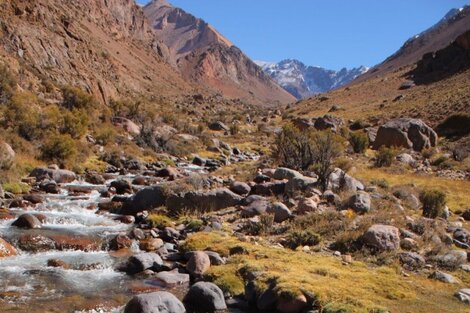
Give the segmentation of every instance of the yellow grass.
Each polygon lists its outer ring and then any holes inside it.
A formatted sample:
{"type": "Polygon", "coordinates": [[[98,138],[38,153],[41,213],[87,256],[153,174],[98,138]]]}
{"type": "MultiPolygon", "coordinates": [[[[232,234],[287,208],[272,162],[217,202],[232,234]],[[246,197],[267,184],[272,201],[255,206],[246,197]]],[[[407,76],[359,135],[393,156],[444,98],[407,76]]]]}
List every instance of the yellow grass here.
{"type": "Polygon", "coordinates": [[[349,265],[343,265],[339,259],[321,254],[309,254],[299,251],[294,251],[258,245],[241,241],[224,233],[197,233],[187,240],[185,248],[189,250],[213,250],[227,256],[231,247],[240,246],[249,251],[248,255],[232,255],[228,264],[211,268],[207,275],[224,289],[236,294],[243,293],[243,283],[242,274],[248,272],[261,272],[255,283],[259,286],[264,286],[271,278],[276,281],[276,293],[285,295],[294,296],[305,291],[315,294],[320,304],[346,308],[346,312],[381,312],[386,308],[392,312],[411,312],[415,313],[426,312],[465,312],[465,306],[454,299],[453,294],[458,287],[447,285],[414,275],[408,278],[402,277],[396,267],[376,267],[372,268],[361,262],[355,262],[349,265]]]}
{"type": "Polygon", "coordinates": [[[364,167],[360,167],[354,174],[354,176],[369,183],[371,180],[384,179],[389,183],[391,187],[400,185],[413,184],[421,189],[437,189],[445,192],[447,196],[449,209],[453,211],[465,209],[470,205],[470,181],[463,181],[453,180],[441,177],[437,177],[424,174],[420,174],[407,172],[402,174],[396,173],[390,173],[383,169],[364,167]]]}

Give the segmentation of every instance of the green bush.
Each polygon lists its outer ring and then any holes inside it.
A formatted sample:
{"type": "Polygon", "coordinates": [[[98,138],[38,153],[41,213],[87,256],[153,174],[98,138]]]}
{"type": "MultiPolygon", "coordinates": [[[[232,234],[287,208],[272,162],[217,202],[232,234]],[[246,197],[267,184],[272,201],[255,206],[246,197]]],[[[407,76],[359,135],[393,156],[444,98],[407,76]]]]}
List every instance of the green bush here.
{"type": "Polygon", "coordinates": [[[89,109],[95,106],[95,101],[93,96],[82,90],[78,88],[69,86],[66,86],[61,89],[63,98],[62,105],[66,108],[70,110],[77,109],[89,109]]]}
{"type": "Polygon", "coordinates": [[[89,120],[88,116],[84,110],[78,110],[76,109],[70,112],[63,112],[63,124],[60,130],[61,133],[70,135],[74,139],[79,139],[86,134],[89,124],[89,120]]]}
{"type": "Polygon", "coordinates": [[[112,127],[110,124],[109,127],[106,127],[101,129],[96,132],[95,137],[96,140],[98,144],[105,146],[110,143],[114,141],[116,137],[116,131],[112,127]]]}
{"type": "Polygon", "coordinates": [[[365,133],[361,132],[354,132],[350,134],[349,138],[349,142],[351,145],[355,153],[364,153],[366,149],[367,149],[369,145],[369,141],[368,137],[365,133]]]}
{"type": "Polygon", "coordinates": [[[397,154],[396,150],[394,148],[390,148],[383,146],[379,148],[379,150],[376,157],[375,164],[376,167],[390,167],[392,164],[397,154]]]}
{"type": "Polygon", "coordinates": [[[287,244],[291,249],[295,249],[300,246],[314,246],[320,243],[321,239],[320,235],[310,230],[294,230],[289,233],[287,240],[287,244]]]}
{"type": "Polygon", "coordinates": [[[430,218],[443,217],[446,204],[446,194],[439,190],[423,190],[420,195],[419,198],[423,205],[423,216],[430,218]]]}
{"type": "Polygon", "coordinates": [[[41,158],[48,162],[53,162],[62,165],[73,158],[77,153],[76,145],[73,139],[68,135],[52,135],[42,146],[40,149],[41,151],[41,158]]]}

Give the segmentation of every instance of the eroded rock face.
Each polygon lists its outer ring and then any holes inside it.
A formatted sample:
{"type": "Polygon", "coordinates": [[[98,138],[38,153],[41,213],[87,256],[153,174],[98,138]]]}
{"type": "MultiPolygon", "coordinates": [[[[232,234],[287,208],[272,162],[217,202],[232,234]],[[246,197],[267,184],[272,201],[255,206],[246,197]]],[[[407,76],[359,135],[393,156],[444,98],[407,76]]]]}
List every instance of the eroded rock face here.
{"type": "Polygon", "coordinates": [[[160,291],[152,293],[138,295],[132,298],[127,304],[124,310],[124,313],[185,313],[186,311],[184,305],[172,294],[168,292],[164,291],[160,291]]]}
{"type": "Polygon", "coordinates": [[[393,226],[376,224],[369,228],[363,236],[363,242],[368,246],[372,247],[381,251],[386,251],[397,250],[400,246],[400,236],[398,228],[393,226]]]}
{"type": "Polygon", "coordinates": [[[436,146],[437,144],[438,137],[435,131],[421,120],[408,118],[400,118],[398,119],[394,119],[379,127],[376,138],[372,145],[374,149],[378,149],[382,146],[393,147],[403,147],[408,149],[412,149],[416,151],[421,151],[424,149],[436,146]]]}

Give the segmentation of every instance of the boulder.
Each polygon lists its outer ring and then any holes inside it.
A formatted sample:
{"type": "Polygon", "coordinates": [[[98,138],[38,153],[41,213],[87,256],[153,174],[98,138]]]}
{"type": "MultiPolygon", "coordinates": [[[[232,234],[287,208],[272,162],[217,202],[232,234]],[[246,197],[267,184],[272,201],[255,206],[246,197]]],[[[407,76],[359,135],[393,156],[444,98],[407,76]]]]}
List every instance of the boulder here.
{"type": "Polygon", "coordinates": [[[297,209],[297,213],[300,214],[304,214],[308,213],[315,212],[317,211],[320,200],[317,195],[312,197],[300,199],[298,203],[297,209]]]}
{"type": "Polygon", "coordinates": [[[168,180],[173,181],[179,177],[180,177],[180,174],[177,169],[169,166],[168,167],[161,169],[156,172],[156,175],[157,177],[168,178],[168,180]]]}
{"type": "Polygon", "coordinates": [[[36,234],[24,234],[19,237],[18,242],[18,247],[22,250],[30,252],[38,252],[54,250],[56,248],[56,244],[54,240],[48,237],[42,235],[36,234]]]}
{"type": "Polygon", "coordinates": [[[12,226],[17,226],[15,227],[30,229],[41,228],[42,224],[39,219],[35,216],[30,214],[24,214],[20,216],[19,216],[17,220],[13,222],[12,226]]]}
{"type": "Polygon", "coordinates": [[[201,312],[208,313],[227,309],[227,308],[222,290],[214,284],[209,282],[199,282],[191,286],[183,301],[189,310],[187,311],[201,312]]]}
{"type": "Polygon", "coordinates": [[[59,184],[68,183],[75,181],[77,178],[75,173],[71,171],[53,168],[35,168],[30,174],[29,176],[32,177],[36,178],[37,181],[42,181],[48,179],[50,179],[54,181],[59,184]]]}
{"type": "Polygon", "coordinates": [[[437,280],[442,282],[452,284],[456,284],[460,282],[456,279],[456,278],[449,274],[439,271],[435,271],[428,277],[431,279],[437,280]]]}
{"type": "Polygon", "coordinates": [[[177,211],[183,209],[209,211],[213,211],[235,206],[241,203],[243,199],[240,195],[238,195],[226,188],[222,188],[206,192],[195,191],[173,195],[167,198],[166,205],[170,211],[177,211]]]}
{"type": "Polygon", "coordinates": [[[136,136],[140,135],[141,131],[141,128],[136,124],[132,121],[126,118],[122,117],[115,117],[112,119],[112,123],[117,126],[122,128],[123,130],[132,135],[136,136]]]}
{"type": "Polygon", "coordinates": [[[0,142],[0,170],[6,170],[11,168],[13,164],[15,157],[15,153],[11,146],[4,142],[0,142]]]}
{"type": "Polygon", "coordinates": [[[87,172],[85,176],[85,181],[91,184],[96,185],[103,185],[107,182],[106,181],[103,176],[95,172],[87,172]]]}
{"type": "Polygon", "coordinates": [[[163,283],[167,286],[172,286],[177,285],[188,284],[190,281],[190,275],[182,273],[180,273],[176,271],[164,271],[156,274],[155,277],[157,279],[163,283]]]}
{"type": "Polygon", "coordinates": [[[467,289],[461,289],[457,292],[455,293],[455,297],[461,301],[462,302],[466,304],[470,304],[470,289],[466,288],[467,289]]]}
{"type": "Polygon", "coordinates": [[[247,184],[243,182],[234,181],[230,186],[230,190],[239,195],[243,195],[242,196],[249,194],[251,190],[251,187],[247,184]]]}
{"type": "Polygon", "coordinates": [[[186,311],[184,306],[181,301],[172,294],[168,292],[164,291],[159,291],[153,293],[143,294],[135,296],[128,302],[124,309],[124,313],[185,313],[186,311]]]}
{"type": "Polygon", "coordinates": [[[304,191],[310,188],[314,188],[318,181],[316,178],[306,177],[307,176],[302,176],[300,177],[296,177],[289,179],[285,186],[285,193],[289,194],[293,194],[299,191],[304,191]]]}
{"type": "Polygon", "coordinates": [[[125,271],[129,274],[134,274],[142,272],[148,269],[153,269],[157,268],[157,269],[163,265],[163,261],[159,255],[155,253],[139,253],[135,255],[130,257],[126,265],[125,271]]]}
{"type": "Polygon", "coordinates": [[[8,257],[17,255],[17,251],[11,244],[4,240],[5,239],[0,238],[0,258],[3,257],[8,257]]]}
{"type": "Polygon", "coordinates": [[[321,117],[320,117],[315,120],[314,127],[318,130],[325,130],[330,129],[334,132],[337,132],[342,124],[343,126],[343,121],[341,118],[337,117],[328,114],[321,117]]]}
{"type": "Polygon", "coordinates": [[[399,229],[393,226],[377,224],[370,227],[362,237],[364,243],[368,246],[379,250],[380,251],[388,251],[397,250],[400,246],[400,236],[399,229]]]}
{"type": "Polygon", "coordinates": [[[115,188],[117,194],[121,195],[124,194],[128,194],[132,193],[132,186],[130,182],[126,180],[122,179],[120,179],[111,182],[110,187],[115,188]]]}
{"type": "Polygon", "coordinates": [[[167,189],[166,185],[154,185],[156,186],[147,187],[140,190],[134,195],[127,199],[123,204],[121,209],[119,213],[123,215],[135,215],[140,212],[147,210],[154,209],[159,207],[164,206],[167,198],[167,189]]]}
{"type": "Polygon", "coordinates": [[[229,127],[222,122],[220,121],[215,121],[217,122],[210,123],[208,126],[210,130],[217,131],[228,131],[230,130],[229,127]]]}
{"type": "Polygon", "coordinates": [[[276,223],[280,223],[285,221],[289,219],[292,215],[291,211],[289,210],[287,206],[280,202],[277,202],[267,207],[267,213],[274,214],[274,220],[276,223]]]}
{"type": "Polygon", "coordinates": [[[408,269],[409,270],[413,270],[418,269],[424,267],[426,263],[424,258],[420,255],[416,253],[412,252],[404,252],[399,255],[400,262],[404,268],[408,269]]]}
{"type": "Polygon", "coordinates": [[[415,160],[410,154],[406,153],[400,153],[396,158],[397,161],[404,164],[411,165],[415,164],[416,161],[415,160]]]}
{"type": "Polygon", "coordinates": [[[368,213],[371,209],[371,201],[370,196],[367,192],[359,191],[358,192],[350,197],[347,203],[347,208],[349,208],[360,214],[364,213],[368,213]]]}
{"type": "Polygon", "coordinates": [[[403,147],[408,149],[412,149],[416,151],[421,151],[426,148],[435,147],[437,144],[438,137],[432,128],[425,124],[422,120],[407,118],[399,118],[390,121],[379,127],[376,138],[372,145],[374,149],[378,149],[382,146],[393,147],[403,147]]]}
{"type": "Polygon", "coordinates": [[[270,205],[268,201],[263,199],[264,200],[258,200],[251,203],[246,207],[242,209],[241,216],[244,218],[249,218],[260,215],[265,214],[268,209],[269,205],[270,205]]]}
{"type": "Polygon", "coordinates": [[[117,234],[110,242],[110,249],[113,250],[118,250],[131,247],[133,242],[127,235],[123,234],[117,234]]]}
{"type": "Polygon", "coordinates": [[[276,169],[273,175],[273,178],[277,180],[282,180],[286,179],[289,180],[293,178],[299,177],[303,177],[303,176],[300,172],[287,168],[282,168],[282,167],[276,169]]]}
{"type": "Polygon", "coordinates": [[[186,268],[189,273],[194,276],[199,276],[205,273],[210,268],[211,264],[209,256],[205,253],[201,251],[197,251],[192,254],[192,255],[187,263],[186,268]]]}
{"type": "Polygon", "coordinates": [[[283,297],[280,297],[277,302],[277,311],[280,313],[301,313],[307,307],[308,303],[306,296],[302,294],[293,299],[287,299],[283,297]]]}
{"type": "Polygon", "coordinates": [[[275,195],[279,195],[284,193],[286,186],[286,182],[284,181],[275,181],[273,182],[266,182],[257,184],[252,187],[251,193],[255,195],[271,196],[275,195]]]}
{"type": "Polygon", "coordinates": [[[457,268],[463,264],[467,263],[467,254],[465,251],[461,250],[452,250],[442,255],[437,255],[436,260],[439,266],[444,268],[453,269],[457,268]]]}
{"type": "Polygon", "coordinates": [[[328,182],[328,188],[332,190],[354,191],[362,191],[365,189],[363,184],[359,181],[342,170],[343,169],[336,168],[330,175],[328,182]]]}

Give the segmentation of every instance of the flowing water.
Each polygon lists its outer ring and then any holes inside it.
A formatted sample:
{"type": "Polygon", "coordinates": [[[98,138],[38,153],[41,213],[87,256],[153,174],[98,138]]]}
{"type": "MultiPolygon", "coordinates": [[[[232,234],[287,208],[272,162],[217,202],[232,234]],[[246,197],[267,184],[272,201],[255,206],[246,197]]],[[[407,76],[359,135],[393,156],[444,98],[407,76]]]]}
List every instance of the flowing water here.
{"type": "MultiPolygon", "coordinates": [[[[106,243],[110,238],[119,233],[128,231],[132,226],[113,220],[116,216],[108,213],[96,214],[96,209],[92,209],[99,199],[99,189],[106,186],[92,186],[81,183],[67,186],[59,195],[45,195],[45,201],[31,209],[12,208],[10,212],[17,216],[26,213],[38,213],[46,217],[41,229],[20,229],[11,225],[15,219],[0,220],[0,236],[17,247],[21,237],[25,235],[50,237],[65,243],[63,251],[51,250],[36,252],[28,252],[20,250],[18,256],[0,258],[0,312],[119,312],[132,295],[140,291],[159,290],[163,288],[153,281],[132,278],[116,270],[117,265],[125,261],[130,254],[138,251],[137,245],[127,253],[118,253],[107,250],[106,243]],[[71,195],[66,189],[96,189],[90,193],[78,196],[71,195]],[[50,259],[60,260],[68,264],[67,268],[47,266],[50,259]],[[82,250],[76,250],[82,245],[87,246],[82,250]]],[[[183,291],[171,290],[177,294],[183,291]]]]}

